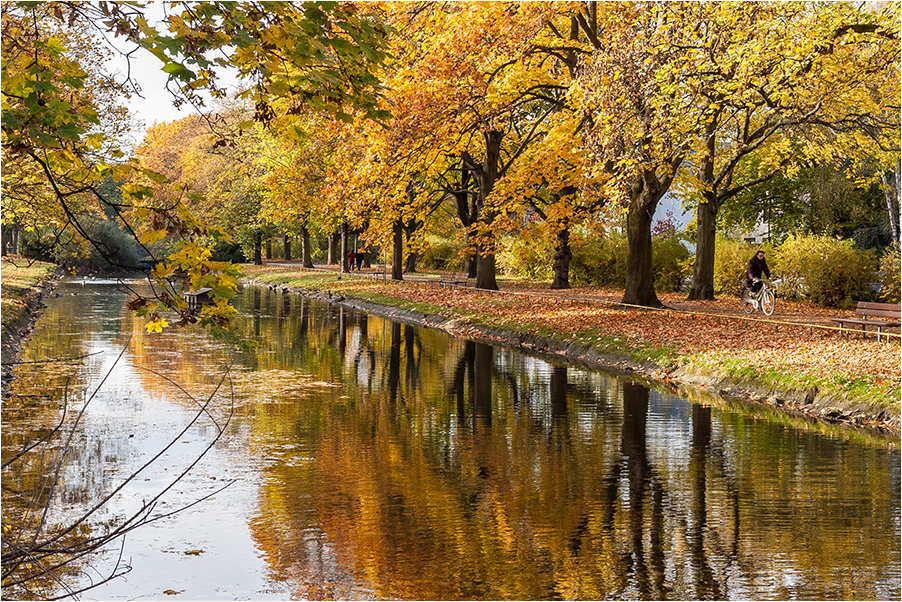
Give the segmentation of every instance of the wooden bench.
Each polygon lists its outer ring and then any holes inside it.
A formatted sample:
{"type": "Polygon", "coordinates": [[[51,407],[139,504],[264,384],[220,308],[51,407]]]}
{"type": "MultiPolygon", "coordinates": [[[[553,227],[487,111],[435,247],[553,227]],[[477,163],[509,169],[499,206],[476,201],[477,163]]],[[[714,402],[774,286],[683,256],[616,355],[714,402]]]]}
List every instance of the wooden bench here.
{"type": "Polygon", "coordinates": [[[442,287],[467,286],[469,281],[469,275],[464,273],[441,273],[439,284],[442,287]]]}
{"type": "Polygon", "coordinates": [[[832,318],[832,321],[840,323],[841,333],[845,324],[849,324],[860,325],[864,337],[866,327],[871,326],[876,327],[878,343],[880,341],[882,329],[886,328],[899,327],[902,316],[902,305],[898,304],[877,303],[871,302],[859,302],[856,309],[856,315],[863,317],[849,318],[832,318]]]}

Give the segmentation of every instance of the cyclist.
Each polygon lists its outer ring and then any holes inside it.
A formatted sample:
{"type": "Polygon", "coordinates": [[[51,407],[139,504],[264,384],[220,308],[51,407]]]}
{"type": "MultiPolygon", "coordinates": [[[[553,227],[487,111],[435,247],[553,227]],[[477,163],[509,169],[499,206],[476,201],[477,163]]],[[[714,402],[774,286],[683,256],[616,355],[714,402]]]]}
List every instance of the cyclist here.
{"type": "Polygon", "coordinates": [[[760,280],[763,274],[770,278],[770,272],[765,259],[765,255],[763,250],[758,250],[749,261],[746,272],[746,285],[752,292],[757,293],[760,289],[762,285],[760,280]]]}

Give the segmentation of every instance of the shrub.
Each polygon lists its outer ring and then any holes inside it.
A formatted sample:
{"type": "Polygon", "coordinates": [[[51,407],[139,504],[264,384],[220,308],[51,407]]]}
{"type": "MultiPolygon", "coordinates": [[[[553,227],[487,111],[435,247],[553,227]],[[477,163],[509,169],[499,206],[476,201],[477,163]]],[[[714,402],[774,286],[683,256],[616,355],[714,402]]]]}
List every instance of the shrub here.
{"type": "Polygon", "coordinates": [[[626,277],[627,241],[625,236],[620,233],[613,233],[608,236],[585,239],[573,242],[570,278],[572,283],[580,285],[625,287],[626,277]]]}
{"type": "Polygon", "coordinates": [[[726,294],[739,297],[741,293],[741,283],[744,279],[747,265],[752,256],[760,246],[741,241],[718,236],[715,245],[714,280],[715,294],[726,294]]]}
{"type": "Polygon", "coordinates": [[[450,241],[441,240],[437,241],[430,241],[429,245],[422,253],[418,263],[425,269],[441,271],[452,271],[456,272],[462,270],[463,262],[459,254],[461,247],[450,241]]]}
{"type": "Polygon", "coordinates": [[[902,289],[902,283],[900,283],[900,254],[899,249],[891,245],[884,252],[880,260],[881,282],[881,288],[878,294],[878,300],[889,303],[900,303],[900,289],[902,289]]]}
{"type": "Polygon", "coordinates": [[[690,253],[678,235],[659,236],[653,239],[653,270],[655,277],[655,290],[663,292],[671,292],[679,290],[684,279],[691,274],[690,261],[689,263],[690,253]]]}
{"type": "MultiPolygon", "coordinates": [[[[570,277],[573,284],[624,288],[626,281],[626,268],[628,249],[626,237],[620,233],[612,233],[608,237],[588,239],[574,245],[570,277]]],[[[691,272],[690,253],[678,235],[655,236],[652,243],[652,268],[655,279],[655,289],[663,292],[678,291],[683,281],[691,272]]]]}
{"type": "Polygon", "coordinates": [[[23,256],[54,263],[70,269],[82,271],[98,271],[115,267],[138,267],[138,244],[130,234],[126,232],[114,221],[94,218],[82,218],[79,223],[89,237],[103,247],[104,254],[78,236],[67,230],[59,234],[51,228],[43,227],[24,234],[20,243],[20,249],[23,256]],[[111,261],[117,265],[112,267],[111,261]]]}
{"type": "Polygon", "coordinates": [[[40,227],[30,230],[26,229],[21,232],[19,236],[18,253],[25,258],[33,259],[49,263],[55,263],[54,250],[53,252],[57,237],[53,230],[48,227],[40,227]]]}
{"type": "Polygon", "coordinates": [[[241,245],[237,243],[220,241],[216,243],[212,251],[212,255],[211,259],[214,261],[229,261],[233,263],[243,263],[248,260],[243,253],[241,245]]]}
{"type": "Polygon", "coordinates": [[[849,303],[853,294],[863,288],[874,279],[875,258],[872,252],[856,249],[853,241],[815,235],[791,236],[775,249],[773,261],[771,265],[772,272],[776,273],[791,281],[803,281],[808,295],[812,301],[825,306],[838,307],[849,303]]]}
{"type": "Polygon", "coordinates": [[[554,248],[546,239],[535,236],[527,240],[523,238],[510,239],[505,242],[497,256],[497,265],[500,272],[505,275],[533,281],[543,281],[553,279],[554,248]]]}

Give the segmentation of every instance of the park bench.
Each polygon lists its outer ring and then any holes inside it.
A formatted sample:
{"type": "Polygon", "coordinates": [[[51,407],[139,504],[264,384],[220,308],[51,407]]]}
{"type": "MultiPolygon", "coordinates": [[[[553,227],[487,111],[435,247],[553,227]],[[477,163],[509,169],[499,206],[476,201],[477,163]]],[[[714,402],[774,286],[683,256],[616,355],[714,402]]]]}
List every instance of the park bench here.
{"type": "Polygon", "coordinates": [[[877,338],[879,343],[882,329],[895,327],[899,327],[900,323],[899,319],[902,318],[902,305],[898,304],[877,303],[871,302],[859,302],[856,309],[856,315],[862,317],[848,318],[832,318],[832,321],[839,323],[841,333],[845,324],[849,324],[860,325],[863,336],[868,326],[874,326],[877,330],[877,338]]]}
{"type": "Polygon", "coordinates": [[[442,273],[440,277],[439,285],[444,288],[444,287],[467,286],[469,279],[469,274],[452,272],[450,273],[442,273]]]}

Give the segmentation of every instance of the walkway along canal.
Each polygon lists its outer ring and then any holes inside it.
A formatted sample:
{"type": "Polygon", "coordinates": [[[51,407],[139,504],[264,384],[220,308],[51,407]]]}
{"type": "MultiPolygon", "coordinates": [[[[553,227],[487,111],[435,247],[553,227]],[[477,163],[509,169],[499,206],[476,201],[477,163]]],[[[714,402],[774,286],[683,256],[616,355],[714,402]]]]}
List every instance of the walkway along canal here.
{"type": "MultiPolygon", "coordinates": [[[[863,434],[766,413],[765,407],[720,406],[707,400],[689,401],[612,374],[560,364],[269,289],[248,286],[237,300],[242,334],[260,342],[256,354],[241,357],[198,328],[149,334],[125,307],[127,297],[114,282],[60,284],[20,359],[83,358],[65,363],[21,365],[3,406],[4,457],[58,420],[64,392],[76,411],[99,388],[76,428],[58,488],[53,522],[75,516],[177,437],[173,446],[112,499],[88,527],[96,532],[142,506],[205,450],[224,424],[224,433],[193,469],[152,510],[162,516],[213,493],[212,497],[130,533],[123,554],[132,571],[81,596],[109,600],[178,594],[177,599],[401,598],[406,599],[789,599],[898,599],[900,595],[900,470],[898,437],[863,434]],[[234,361],[230,377],[199,421],[179,435],[234,361]]],[[[111,572],[120,550],[114,546],[68,581],[74,590],[111,572]]],[[[28,492],[37,480],[27,465],[3,472],[4,512],[9,512],[12,491],[28,492]]],[[[4,598],[22,593],[6,588],[4,598]]]]}

